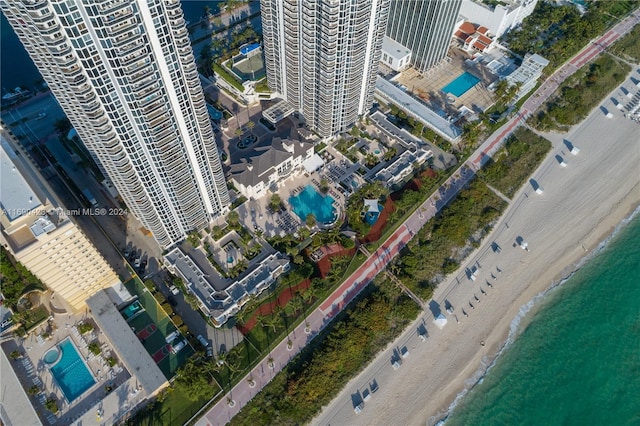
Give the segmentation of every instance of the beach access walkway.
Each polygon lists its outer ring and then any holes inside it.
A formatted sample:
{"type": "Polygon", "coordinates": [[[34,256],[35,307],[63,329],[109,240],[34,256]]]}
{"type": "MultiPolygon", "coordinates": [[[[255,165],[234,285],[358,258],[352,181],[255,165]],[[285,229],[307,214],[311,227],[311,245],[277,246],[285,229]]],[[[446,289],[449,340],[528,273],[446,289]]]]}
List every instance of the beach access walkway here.
{"type": "MultiPolygon", "coordinates": [[[[472,179],[475,173],[501,146],[506,139],[542,103],[552,94],[561,82],[632,28],[640,19],[640,10],[631,15],[605,34],[591,43],[553,74],[528,100],[517,114],[483,143],[466,162],[460,165],[456,172],[409,217],[382,245],[317,308],[307,317],[306,324],[302,323],[278,344],[272,351],[220,400],[207,410],[205,414],[197,422],[197,426],[210,426],[226,424],[296,355],[379,273],[384,270],[389,263],[420,229],[472,179]],[[270,357],[274,363],[267,362],[270,357]],[[249,382],[249,377],[253,378],[253,382],[249,382]]],[[[331,413],[322,412],[321,417],[332,418],[331,413]]],[[[414,332],[408,329],[397,341],[406,338],[405,334],[414,332]]]]}

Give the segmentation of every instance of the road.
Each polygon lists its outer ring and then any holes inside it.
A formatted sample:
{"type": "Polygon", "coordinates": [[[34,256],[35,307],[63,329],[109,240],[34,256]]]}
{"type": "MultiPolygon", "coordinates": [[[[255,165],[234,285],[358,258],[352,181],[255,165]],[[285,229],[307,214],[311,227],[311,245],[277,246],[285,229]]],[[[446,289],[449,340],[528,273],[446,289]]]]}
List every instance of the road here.
{"type": "MultiPolygon", "coordinates": [[[[485,141],[465,163],[461,164],[457,171],[398,228],[363,265],[359,268],[315,310],[308,317],[306,326],[301,324],[275,347],[271,354],[259,364],[223,398],[204,414],[197,424],[201,426],[226,424],[261,389],[341,310],[359,293],[374,276],[385,268],[390,261],[433,215],[456,195],[480,168],[518,126],[522,125],[527,116],[535,110],[535,103],[527,101],[516,115],[485,141]],[[250,386],[249,377],[254,378],[255,384],[250,386]],[[274,360],[273,365],[267,362],[269,357],[274,360]]],[[[602,49],[630,30],[640,19],[640,11],[637,11],[577,54],[553,76],[543,83],[533,96],[539,104],[543,102],[552,94],[554,88],[602,49]]],[[[356,421],[352,406],[335,400],[321,413],[317,424],[350,424],[356,421]]],[[[391,345],[396,351],[400,344],[414,346],[416,334],[414,329],[409,328],[391,345]]],[[[358,377],[351,381],[348,389],[343,390],[355,396],[369,379],[361,373],[358,377]]],[[[376,358],[369,368],[384,368],[389,366],[389,354],[387,349],[376,358]]],[[[445,305],[443,301],[430,303],[431,312],[423,316],[420,321],[432,320],[438,306],[445,305]]]]}

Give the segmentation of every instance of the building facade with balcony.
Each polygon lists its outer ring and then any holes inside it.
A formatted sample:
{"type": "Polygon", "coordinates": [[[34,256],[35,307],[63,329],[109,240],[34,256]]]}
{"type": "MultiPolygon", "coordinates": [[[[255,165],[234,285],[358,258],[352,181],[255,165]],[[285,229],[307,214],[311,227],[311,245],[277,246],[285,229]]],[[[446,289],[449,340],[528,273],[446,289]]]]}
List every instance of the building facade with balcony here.
{"type": "Polygon", "coordinates": [[[72,220],[73,211],[68,211],[54,196],[46,181],[31,162],[17,148],[18,142],[3,133],[1,137],[0,156],[0,204],[2,208],[0,212],[0,241],[9,252],[52,291],[64,299],[73,311],[79,312],[86,308],[86,300],[100,290],[120,283],[118,276],[87,237],[72,220]]]}
{"type": "Polygon", "coordinates": [[[169,247],[182,240],[190,230],[204,228],[211,220],[227,211],[229,199],[212,127],[208,117],[189,38],[179,0],[95,0],[73,1],[51,0],[0,0],[0,7],[82,140],[105,175],[109,177],[131,211],[154,236],[161,247],[169,247]]]}
{"type": "Polygon", "coordinates": [[[411,51],[411,65],[422,74],[436,65],[446,57],[460,8],[462,0],[393,0],[391,4],[386,31],[386,35],[411,51]]]}
{"type": "Polygon", "coordinates": [[[261,8],[266,75],[270,88],[302,114],[308,125],[322,137],[329,137],[348,129],[371,108],[390,0],[353,0],[348,2],[336,0],[260,0],[261,8]]]}

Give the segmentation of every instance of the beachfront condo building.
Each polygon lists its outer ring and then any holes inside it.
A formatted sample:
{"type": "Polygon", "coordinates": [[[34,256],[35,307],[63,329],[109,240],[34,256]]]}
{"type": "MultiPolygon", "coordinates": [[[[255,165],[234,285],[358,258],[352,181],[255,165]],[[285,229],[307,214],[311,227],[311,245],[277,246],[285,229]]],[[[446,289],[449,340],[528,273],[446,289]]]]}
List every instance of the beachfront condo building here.
{"type": "Polygon", "coordinates": [[[102,170],[114,184],[130,210],[153,235],[161,247],[169,247],[184,239],[191,230],[204,228],[210,221],[228,210],[229,197],[190,42],[179,0],[0,0],[0,7],[82,140],[102,170]]]}
{"type": "Polygon", "coordinates": [[[1,228],[0,241],[5,248],[51,290],[66,301],[72,311],[78,312],[86,309],[86,300],[100,290],[118,284],[120,280],[114,271],[87,237],[72,220],[68,211],[55,197],[50,188],[33,163],[28,160],[26,153],[10,135],[3,133],[1,137],[0,158],[0,222],[1,228]]]}
{"type": "Polygon", "coordinates": [[[302,115],[309,126],[322,137],[328,137],[349,129],[359,118],[370,110],[373,102],[376,78],[388,12],[390,0],[261,0],[263,42],[267,79],[270,88],[302,115]]]}
{"type": "Polygon", "coordinates": [[[436,65],[446,57],[460,8],[462,0],[393,0],[390,7],[386,35],[401,45],[409,49],[411,53],[411,65],[418,71],[423,73],[436,65]]]}

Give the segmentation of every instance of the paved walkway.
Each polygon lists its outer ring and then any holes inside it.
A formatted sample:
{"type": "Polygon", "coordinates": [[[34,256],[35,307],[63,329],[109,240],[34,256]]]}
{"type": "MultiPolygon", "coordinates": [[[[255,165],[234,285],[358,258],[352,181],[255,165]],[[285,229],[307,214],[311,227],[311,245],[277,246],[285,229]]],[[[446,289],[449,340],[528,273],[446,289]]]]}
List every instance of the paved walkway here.
{"type": "Polygon", "coordinates": [[[269,356],[274,360],[273,368],[268,367],[267,357],[246,376],[254,378],[255,384],[251,387],[248,380],[240,381],[227,396],[234,402],[230,405],[227,398],[223,398],[216,404],[197,422],[197,426],[209,426],[225,424],[263,388],[286,364],[292,358],[354,298],[393,258],[419,230],[429,220],[456,195],[481,167],[501,146],[505,140],[535,109],[536,104],[544,102],[561,82],[635,25],[640,21],[640,10],[636,10],[632,15],[582,50],[539,87],[515,116],[487,139],[465,163],[432,195],[376,250],[375,254],[366,261],[307,318],[307,329],[304,323],[299,326],[276,346],[269,356]],[[288,339],[292,343],[288,347],[288,339]]]}

